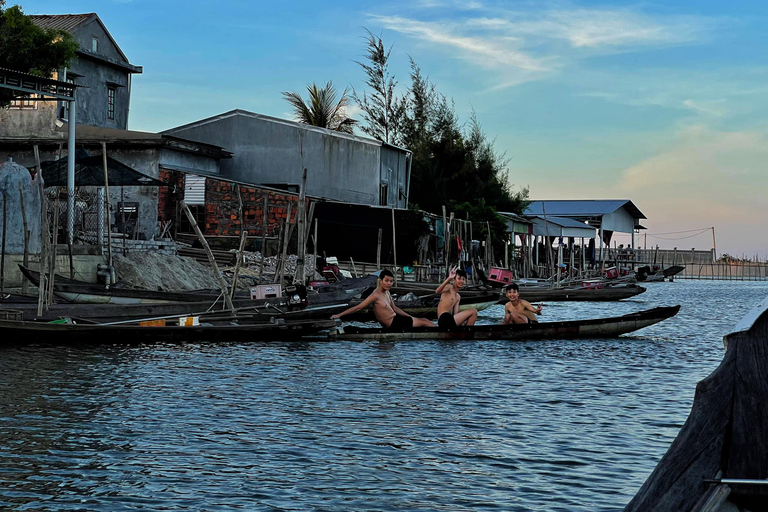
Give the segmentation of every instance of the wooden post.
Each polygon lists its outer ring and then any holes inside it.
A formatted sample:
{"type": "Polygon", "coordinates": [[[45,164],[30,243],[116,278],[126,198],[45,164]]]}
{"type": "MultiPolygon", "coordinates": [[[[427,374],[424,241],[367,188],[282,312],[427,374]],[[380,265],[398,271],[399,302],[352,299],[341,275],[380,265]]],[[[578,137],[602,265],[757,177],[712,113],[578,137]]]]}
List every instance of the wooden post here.
{"type": "MultiPolygon", "coordinates": [[[[309,242],[310,234],[310,229],[309,229],[312,225],[314,214],[315,203],[314,201],[310,203],[308,215],[305,216],[305,221],[304,236],[303,245],[305,253],[304,259],[306,260],[306,248],[309,242]]],[[[303,267],[302,284],[306,283],[306,272],[307,264],[305,260],[303,267]]],[[[312,276],[314,276],[314,270],[316,266],[316,258],[314,258],[311,265],[312,270],[312,276]]],[[[297,271],[294,275],[294,280],[296,280],[296,276],[298,276],[298,268],[297,271]]]]}
{"type": "Polygon", "coordinates": [[[393,240],[393,265],[394,283],[397,287],[397,267],[396,244],[396,235],[395,214],[395,210],[396,209],[392,208],[392,228],[393,234],[392,232],[393,240]]]}
{"type": "Polygon", "coordinates": [[[241,234],[241,238],[239,248],[237,255],[237,260],[235,268],[231,286],[230,295],[231,299],[234,300],[239,274],[239,272],[243,257],[243,253],[247,238],[248,232],[242,229],[241,234]]]}
{"type": "MultiPolygon", "coordinates": [[[[19,182],[19,194],[23,226],[24,244],[23,265],[28,268],[29,262],[29,245],[30,233],[27,222],[22,184],[19,182]]],[[[22,282],[22,294],[26,295],[28,293],[29,281],[23,277],[22,282]]]]}
{"type": "Polygon", "coordinates": [[[54,293],[56,265],[56,261],[58,238],[59,219],[60,211],[60,198],[57,194],[54,210],[53,229],[51,235],[52,247],[50,254],[48,277],[47,304],[53,304],[54,293]]]}
{"type": "Polygon", "coordinates": [[[444,253],[444,275],[448,275],[449,264],[448,261],[448,249],[449,245],[448,238],[448,225],[447,220],[446,209],[445,205],[442,206],[443,220],[443,231],[444,245],[443,249],[444,253]]]}
{"type": "Polygon", "coordinates": [[[2,196],[3,202],[2,235],[2,244],[0,256],[0,292],[4,292],[4,271],[5,259],[6,245],[7,213],[7,200],[5,191],[3,191],[2,196]]]}
{"type": "MultiPolygon", "coordinates": [[[[313,270],[316,266],[318,249],[318,221],[316,218],[314,221],[314,225],[313,248],[313,270]]],[[[314,270],[313,275],[314,277],[314,270]]]]}
{"type": "Polygon", "coordinates": [[[102,141],[102,152],[103,156],[102,160],[104,173],[105,203],[104,207],[106,211],[105,218],[106,226],[101,226],[100,229],[106,229],[107,233],[108,260],[107,261],[109,267],[113,266],[112,255],[111,222],[111,205],[109,193],[109,184],[108,173],[107,156],[106,143],[102,141]]]}
{"type": "Polygon", "coordinates": [[[377,255],[376,264],[377,270],[381,270],[381,259],[382,237],[382,230],[380,227],[378,230],[378,238],[377,255]]]}
{"type": "Polygon", "coordinates": [[[355,264],[352,258],[350,256],[350,261],[352,266],[355,277],[356,279],[358,276],[358,274],[356,269],[355,264]]]}
{"type": "Polygon", "coordinates": [[[263,275],[264,267],[266,256],[266,240],[267,220],[268,198],[265,194],[263,204],[262,236],[261,241],[261,261],[259,275],[259,282],[264,283],[263,275]]]}
{"type": "Polygon", "coordinates": [[[292,207],[290,203],[288,203],[287,210],[287,216],[284,225],[280,256],[276,270],[276,282],[282,285],[285,273],[285,269],[288,247],[292,232],[291,215],[292,211],[292,207]]]}
{"type": "Polygon", "coordinates": [[[46,292],[45,294],[46,286],[47,253],[46,249],[48,242],[47,209],[45,202],[44,181],[40,161],[38,146],[34,144],[33,148],[37,172],[36,177],[40,198],[40,211],[41,219],[40,223],[41,229],[41,244],[40,263],[39,267],[40,271],[40,280],[38,288],[38,307],[37,314],[41,316],[45,306],[46,292]]]}
{"type": "Polygon", "coordinates": [[[305,211],[306,195],[307,169],[304,168],[302,174],[302,180],[299,192],[297,210],[298,235],[297,242],[298,242],[297,253],[296,271],[294,275],[294,283],[299,283],[303,285],[305,283],[304,260],[306,252],[306,224],[305,211]]]}
{"type": "Polygon", "coordinates": [[[218,282],[227,308],[234,311],[234,306],[228,292],[227,287],[220,272],[214,256],[208,244],[195,219],[184,200],[182,200],[180,204],[198,238],[202,245],[214,270],[215,276],[218,282]]]}

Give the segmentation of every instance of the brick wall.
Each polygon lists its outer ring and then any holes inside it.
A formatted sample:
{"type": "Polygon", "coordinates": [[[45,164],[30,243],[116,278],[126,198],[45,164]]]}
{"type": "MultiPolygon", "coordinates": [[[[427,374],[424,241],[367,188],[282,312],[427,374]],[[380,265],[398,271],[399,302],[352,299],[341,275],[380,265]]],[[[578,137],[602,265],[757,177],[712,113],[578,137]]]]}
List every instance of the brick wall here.
{"type": "MultiPolygon", "coordinates": [[[[262,230],[264,197],[268,197],[266,237],[277,236],[282,222],[287,218],[289,203],[291,208],[291,221],[295,221],[298,198],[298,194],[257,187],[247,187],[240,184],[240,193],[243,203],[243,222],[241,223],[239,212],[240,205],[236,184],[228,181],[206,178],[205,207],[205,221],[200,223],[200,228],[206,236],[239,236],[243,229],[247,230],[250,236],[262,236],[262,230]]],[[[173,218],[177,209],[178,202],[184,197],[181,193],[160,195],[158,209],[158,215],[161,220],[173,218]]],[[[183,173],[161,169],[160,179],[177,185],[176,189],[183,192],[183,173]]]]}

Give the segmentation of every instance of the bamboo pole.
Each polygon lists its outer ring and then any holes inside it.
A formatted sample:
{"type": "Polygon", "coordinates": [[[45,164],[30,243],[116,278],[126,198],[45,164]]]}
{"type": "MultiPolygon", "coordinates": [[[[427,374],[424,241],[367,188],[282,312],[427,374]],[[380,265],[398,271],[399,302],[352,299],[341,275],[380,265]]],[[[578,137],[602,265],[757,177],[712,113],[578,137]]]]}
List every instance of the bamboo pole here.
{"type": "Polygon", "coordinates": [[[382,230],[380,227],[378,230],[378,236],[377,255],[376,264],[377,270],[381,270],[381,259],[382,237],[382,230]]]}
{"type": "MultiPolygon", "coordinates": [[[[305,229],[303,245],[305,249],[305,254],[304,258],[306,261],[306,248],[309,242],[310,234],[310,228],[312,224],[314,217],[315,202],[313,200],[309,206],[309,213],[305,217],[305,229]]],[[[302,277],[302,284],[306,283],[306,271],[307,265],[305,260],[303,267],[304,274],[302,277]]],[[[312,262],[312,276],[314,276],[314,270],[316,266],[316,258],[314,258],[312,262]]],[[[294,275],[294,280],[296,280],[298,275],[298,268],[294,275]]]]}
{"type": "Polygon", "coordinates": [[[40,196],[41,234],[40,273],[40,281],[38,285],[38,307],[37,314],[42,315],[45,305],[46,292],[45,294],[47,280],[45,271],[47,267],[47,256],[46,247],[48,243],[47,208],[45,203],[44,180],[41,167],[38,146],[34,144],[33,148],[37,172],[36,176],[40,196]]]}
{"type": "Polygon", "coordinates": [[[355,278],[359,277],[358,276],[358,275],[355,265],[354,261],[350,256],[350,261],[352,266],[355,278]]]}
{"type": "MultiPolygon", "coordinates": [[[[30,232],[28,228],[22,184],[20,182],[18,185],[23,226],[24,244],[23,265],[28,268],[29,260],[29,246],[30,232]]],[[[26,295],[28,293],[29,283],[27,279],[23,278],[22,281],[22,294],[26,295]]]]}
{"type": "Polygon", "coordinates": [[[184,200],[182,200],[180,204],[198,238],[200,241],[205,251],[212,266],[226,305],[228,309],[233,310],[234,306],[227,290],[227,287],[220,272],[214,256],[208,244],[195,219],[184,200]]]}
{"type": "Polygon", "coordinates": [[[104,206],[106,211],[105,220],[106,226],[101,226],[100,229],[106,229],[107,233],[108,249],[108,258],[107,262],[109,267],[113,266],[112,256],[111,220],[111,205],[109,193],[109,185],[108,172],[107,157],[106,142],[102,142],[102,157],[104,174],[105,204],[104,206]]]}
{"type": "Polygon", "coordinates": [[[442,206],[443,222],[443,231],[444,245],[443,249],[444,253],[444,272],[447,277],[449,271],[448,254],[449,243],[448,238],[448,225],[447,220],[446,209],[445,205],[442,206]]]}
{"type": "Polygon", "coordinates": [[[280,272],[279,273],[279,279],[278,283],[282,285],[284,281],[286,263],[287,259],[288,247],[291,239],[293,223],[291,223],[292,206],[289,202],[287,209],[287,216],[285,222],[285,228],[283,232],[283,239],[282,250],[279,265],[280,272]]]}
{"type": "Polygon", "coordinates": [[[264,283],[263,275],[265,259],[266,259],[266,240],[267,220],[268,198],[265,194],[263,204],[262,234],[261,243],[261,261],[259,275],[259,282],[264,283]]]}
{"type": "MultiPolygon", "coordinates": [[[[314,221],[314,225],[313,248],[313,269],[316,267],[318,247],[318,221],[316,218],[314,221]]],[[[313,276],[315,275],[313,270],[313,276]]]]}
{"type": "Polygon", "coordinates": [[[296,270],[293,281],[303,285],[305,282],[304,261],[306,252],[306,216],[305,218],[306,197],[307,169],[303,167],[302,180],[299,192],[297,208],[296,221],[298,224],[298,239],[296,270]]]}
{"type": "Polygon", "coordinates": [[[231,286],[230,295],[231,299],[234,300],[239,274],[240,269],[243,258],[243,253],[247,238],[248,232],[244,230],[241,233],[241,238],[239,248],[237,255],[237,261],[235,267],[234,273],[231,286]]]}
{"type": "Polygon", "coordinates": [[[60,214],[60,198],[57,194],[54,210],[53,229],[51,233],[52,244],[52,248],[50,252],[48,278],[47,301],[48,305],[54,302],[54,294],[53,294],[55,283],[56,260],[58,239],[59,218],[60,214]]]}
{"type": "Polygon", "coordinates": [[[5,191],[3,191],[2,196],[3,201],[2,236],[2,247],[0,250],[0,292],[4,292],[4,274],[5,260],[6,246],[7,214],[7,199],[5,191]]]}
{"type": "Polygon", "coordinates": [[[396,231],[395,214],[395,210],[393,207],[391,211],[392,213],[392,228],[393,234],[392,232],[393,240],[393,265],[394,283],[397,287],[397,266],[396,243],[396,231]]]}

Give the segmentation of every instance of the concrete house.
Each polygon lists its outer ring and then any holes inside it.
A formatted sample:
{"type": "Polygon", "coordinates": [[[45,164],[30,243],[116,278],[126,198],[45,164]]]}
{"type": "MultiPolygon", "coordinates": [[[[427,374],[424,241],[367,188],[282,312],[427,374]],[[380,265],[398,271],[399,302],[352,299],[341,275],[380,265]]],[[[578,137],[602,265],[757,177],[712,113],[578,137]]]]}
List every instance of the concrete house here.
{"type": "Polygon", "coordinates": [[[232,154],[232,158],[221,162],[221,176],[227,179],[297,192],[301,181],[303,168],[308,169],[307,195],[357,204],[403,208],[407,208],[411,167],[411,152],[379,141],[240,110],[232,111],[167,130],[162,133],[223,147],[232,154]]]}
{"type": "MultiPolygon", "coordinates": [[[[30,16],[34,23],[41,27],[65,30],[71,34],[80,46],[69,68],[59,70],[55,79],[75,83],[81,86],[77,89],[75,120],[76,124],[118,129],[126,129],[128,125],[132,75],[142,73],[142,67],[131,64],[98,16],[94,13],[87,14],[41,15],[30,16]]],[[[66,102],[52,101],[17,100],[8,109],[0,109],[0,138],[52,137],[56,134],[61,121],[70,118],[66,102]]]]}

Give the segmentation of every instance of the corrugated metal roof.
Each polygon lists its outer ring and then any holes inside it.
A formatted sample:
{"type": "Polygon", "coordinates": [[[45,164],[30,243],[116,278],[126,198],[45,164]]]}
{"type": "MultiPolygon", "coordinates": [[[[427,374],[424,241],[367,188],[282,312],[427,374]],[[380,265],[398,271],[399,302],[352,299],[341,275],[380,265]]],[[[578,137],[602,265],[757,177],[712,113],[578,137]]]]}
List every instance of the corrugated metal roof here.
{"type": "Polygon", "coordinates": [[[596,227],[574,219],[565,217],[550,217],[548,216],[545,220],[542,214],[537,216],[532,216],[536,219],[544,220],[550,223],[558,226],[572,228],[589,229],[595,232],[596,227]]]}
{"type": "Polygon", "coordinates": [[[71,33],[77,26],[97,15],[94,13],[88,13],[84,14],[74,14],[52,15],[31,15],[29,16],[34,23],[41,28],[48,29],[57,29],[66,31],[71,33]]]}
{"type": "Polygon", "coordinates": [[[524,214],[538,216],[542,215],[551,216],[579,218],[580,217],[599,217],[613,212],[623,207],[636,219],[647,219],[640,210],[629,200],[546,200],[542,201],[532,201],[526,210],[524,214]]]}

